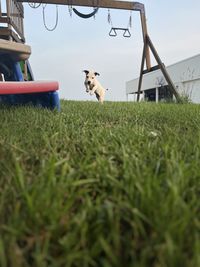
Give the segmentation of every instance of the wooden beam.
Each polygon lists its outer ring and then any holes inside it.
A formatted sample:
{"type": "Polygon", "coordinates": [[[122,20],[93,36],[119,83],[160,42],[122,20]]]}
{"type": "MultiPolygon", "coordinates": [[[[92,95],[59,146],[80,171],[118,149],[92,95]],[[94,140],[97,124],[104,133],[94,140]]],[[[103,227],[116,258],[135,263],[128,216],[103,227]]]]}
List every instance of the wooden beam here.
{"type": "Polygon", "coordinates": [[[10,19],[10,23],[13,28],[20,37],[20,39],[24,42],[25,42],[25,38],[23,32],[21,32],[17,25],[14,23],[12,19],[10,19]]]}
{"type": "Polygon", "coordinates": [[[95,7],[104,8],[117,9],[132,10],[144,12],[144,6],[142,3],[136,2],[123,1],[109,0],[17,0],[17,2],[37,3],[51,4],[64,5],[82,6],[89,7],[95,7]]]}
{"type": "Polygon", "coordinates": [[[143,75],[150,72],[160,69],[160,67],[161,66],[157,65],[152,67],[148,70],[149,69],[143,70],[143,75]]]}
{"type": "Polygon", "coordinates": [[[2,16],[2,12],[1,5],[1,0],[0,1],[0,16],[2,16]]]}
{"type": "Polygon", "coordinates": [[[167,71],[165,66],[161,60],[151,40],[149,36],[147,36],[147,43],[151,50],[154,56],[154,57],[158,64],[169,86],[171,92],[175,97],[178,103],[182,102],[181,98],[178,92],[177,92],[173,82],[170,77],[167,71]]]}
{"type": "Polygon", "coordinates": [[[146,56],[146,52],[147,40],[145,37],[144,42],[143,51],[141,64],[140,73],[138,85],[137,100],[138,103],[140,99],[141,88],[142,84],[143,73],[146,56]]]}
{"type": "Polygon", "coordinates": [[[7,27],[0,27],[0,39],[2,35],[3,36],[9,37],[10,36],[12,31],[7,27]]]}
{"type": "Polygon", "coordinates": [[[10,18],[6,17],[0,17],[0,23],[5,23],[9,24],[10,22],[10,18]]]}
{"type": "Polygon", "coordinates": [[[9,40],[11,41],[12,39],[19,43],[24,43],[25,41],[24,37],[23,36],[21,40],[16,33],[7,27],[0,27],[0,39],[4,39],[9,40]]]}
{"type": "MultiPolygon", "coordinates": [[[[145,44],[148,35],[147,28],[146,17],[145,13],[145,9],[144,8],[143,12],[140,12],[141,22],[143,36],[143,40],[145,44]]],[[[151,64],[150,53],[149,46],[146,46],[145,51],[146,66],[149,71],[151,68],[151,64]]]]}

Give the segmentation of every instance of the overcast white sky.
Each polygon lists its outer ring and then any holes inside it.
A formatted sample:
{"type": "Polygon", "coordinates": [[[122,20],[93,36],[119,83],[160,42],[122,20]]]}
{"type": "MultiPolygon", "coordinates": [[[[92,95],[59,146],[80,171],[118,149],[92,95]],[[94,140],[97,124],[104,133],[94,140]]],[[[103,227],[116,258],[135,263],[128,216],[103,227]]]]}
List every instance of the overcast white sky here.
{"type": "MultiPolygon", "coordinates": [[[[35,10],[30,8],[28,4],[24,4],[25,10],[25,29],[26,41],[32,48],[32,53],[30,60],[34,74],[36,80],[55,80],[59,81],[61,98],[76,100],[94,100],[95,98],[87,94],[83,85],[84,79],[83,69],[93,69],[101,74],[99,80],[105,88],[109,88],[106,96],[106,100],[115,101],[122,101],[126,100],[125,89],[126,80],[130,80],[139,76],[141,56],[142,54],[142,37],[140,19],[138,12],[132,12],[132,17],[133,25],[131,30],[132,38],[123,38],[120,33],[118,37],[109,37],[110,26],[107,21],[108,9],[99,9],[96,19],[91,18],[86,20],[78,17],[74,14],[70,18],[68,6],[58,6],[58,25],[55,31],[48,33],[43,24],[42,11],[42,7],[35,10]]],[[[144,0],[140,2],[145,3],[148,29],[149,34],[161,58],[165,65],[169,65],[178,61],[200,53],[200,0],[170,0],[166,1],[152,0],[144,0]]],[[[130,11],[114,10],[110,10],[113,24],[114,27],[127,27],[130,15],[130,11]]],[[[56,17],[56,6],[49,4],[46,8],[46,22],[50,28],[54,25],[56,17]]],[[[93,9],[80,7],[78,10],[88,13],[93,9]]]]}

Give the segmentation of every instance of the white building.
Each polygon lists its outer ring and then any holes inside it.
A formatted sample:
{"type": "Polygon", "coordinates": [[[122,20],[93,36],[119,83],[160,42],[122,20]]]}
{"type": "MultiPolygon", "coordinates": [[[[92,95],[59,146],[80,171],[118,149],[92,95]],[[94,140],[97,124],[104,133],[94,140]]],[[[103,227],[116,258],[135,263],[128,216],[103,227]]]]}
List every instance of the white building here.
{"type": "MultiPolygon", "coordinates": [[[[167,67],[167,70],[176,88],[180,95],[189,98],[192,102],[196,103],[200,103],[200,54],[194,56],[181,61],[167,67]]],[[[172,96],[165,79],[161,71],[157,70],[143,75],[143,78],[141,90],[140,100],[155,101],[157,102],[169,99],[172,99],[172,96]]],[[[133,100],[136,101],[137,97],[138,86],[139,78],[126,82],[126,91],[127,99],[130,94],[133,94],[133,100]]]]}

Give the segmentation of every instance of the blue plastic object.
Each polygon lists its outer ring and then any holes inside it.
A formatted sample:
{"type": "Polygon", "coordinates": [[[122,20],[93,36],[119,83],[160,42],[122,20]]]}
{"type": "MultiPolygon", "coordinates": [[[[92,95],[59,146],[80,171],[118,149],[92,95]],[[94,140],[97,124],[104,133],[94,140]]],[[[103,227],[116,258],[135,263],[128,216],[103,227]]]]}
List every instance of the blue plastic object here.
{"type": "Polygon", "coordinates": [[[21,70],[20,63],[18,62],[14,62],[7,54],[5,55],[1,55],[0,58],[0,72],[4,74],[4,77],[5,81],[24,81],[23,74],[21,70]]]}
{"type": "MultiPolygon", "coordinates": [[[[52,109],[56,109],[60,112],[60,102],[58,92],[54,91],[54,92],[35,93],[21,94],[16,94],[0,95],[0,104],[12,105],[16,106],[20,105],[24,105],[28,104],[33,106],[47,108],[52,109]]],[[[5,55],[0,55],[0,73],[3,73],[5,81],[24,81],[23,75],[20,64],[19,62],[14,62],[9,56],[9,54],[3,54],[5,55]]],[[[28,62],[27,67],[28,65],[29,78],[30,76],[32,81],[33,80],[33,76],[30,65],[28,62]]]]}
{"type": "Polygon", "coordinates": [[[1,95],[0,96],[0,103],[3,104],[11,106],[27,105],[45,108],[54,109],[60,111],[60,104],[59,97],[57,92],[46,92],[45,93],[41,93],[21,94],[1,95]]]}

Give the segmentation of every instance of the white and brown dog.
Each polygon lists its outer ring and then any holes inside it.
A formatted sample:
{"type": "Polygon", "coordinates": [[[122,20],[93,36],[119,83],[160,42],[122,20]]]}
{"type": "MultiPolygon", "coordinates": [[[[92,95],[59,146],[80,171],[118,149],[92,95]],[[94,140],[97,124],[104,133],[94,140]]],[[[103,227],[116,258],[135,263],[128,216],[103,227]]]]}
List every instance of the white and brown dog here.
{"type": "Polygon", "coordinates": [[[82,71],[85,72],[86,76],[85,81],[84,83],[86,88],[86,92],[89,92],[91,96],[92,95],[95,94],[96,96],[96,97],[100,103],[103,103],[105,95],[105,91],[109,89],[107,89],[105,90],[99,82],[96,77],[97,76],[101,75],[100,74],[96,72],[86,70],[82,71]]]}

